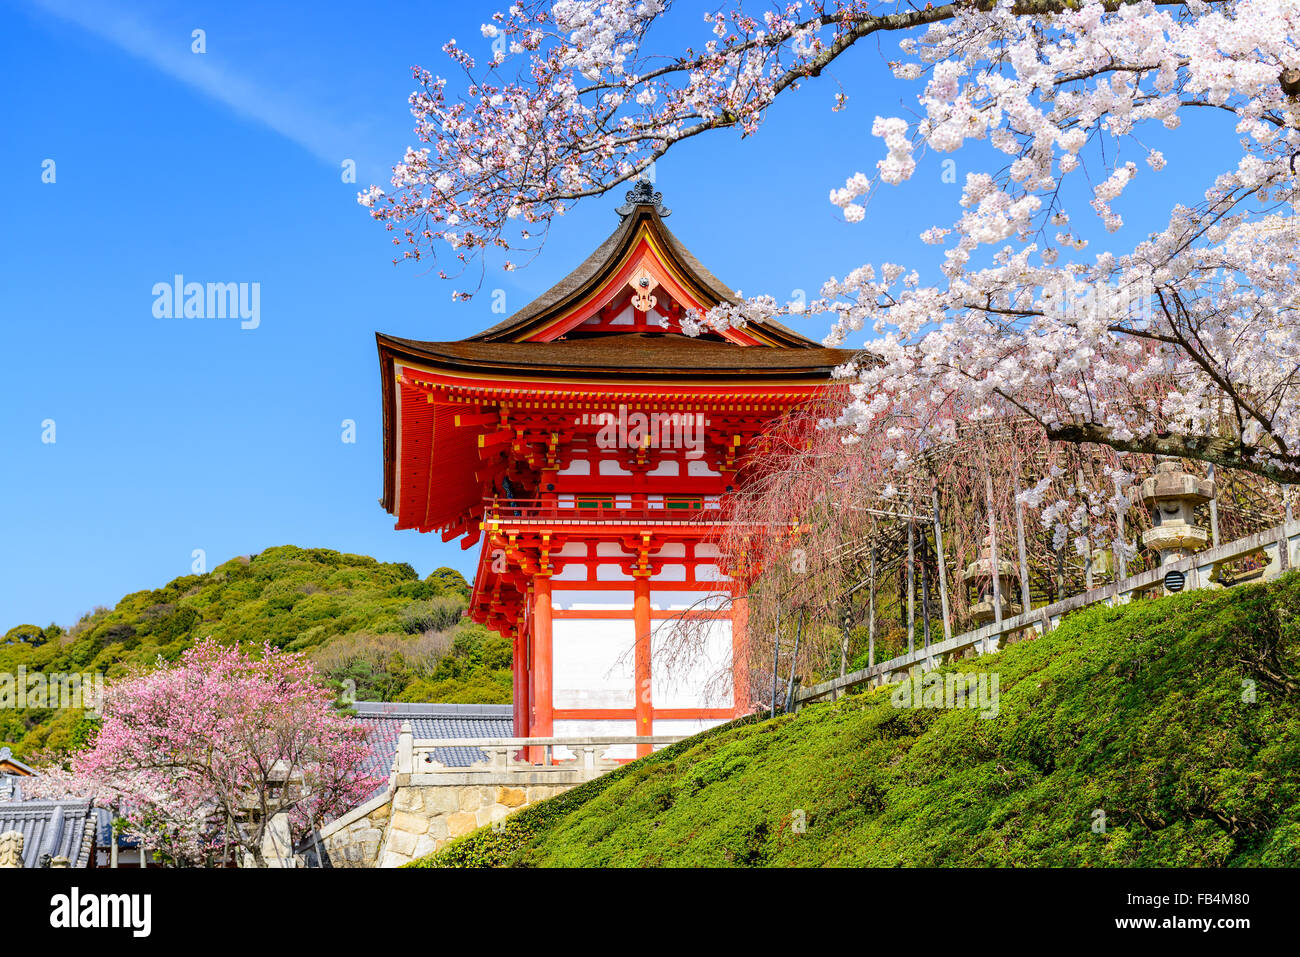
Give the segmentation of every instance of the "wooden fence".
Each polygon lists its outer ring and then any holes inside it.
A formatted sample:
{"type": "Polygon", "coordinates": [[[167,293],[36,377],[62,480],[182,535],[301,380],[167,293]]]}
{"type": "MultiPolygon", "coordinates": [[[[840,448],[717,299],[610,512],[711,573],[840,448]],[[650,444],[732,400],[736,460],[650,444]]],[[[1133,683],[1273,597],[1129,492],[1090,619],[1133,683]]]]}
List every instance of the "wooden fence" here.
{"type": "Polygon", "coordinates": [[[996,651],[1004,637],[1030,630],[1039,635],[1056,627],[1067,613],[1096,603],[1123,604],[1144,593],[1165,589],[1163,584],[1172,571],[1184,576],[1183,590],[1210,588],[1275,578],[1300,564],[1300,521],[1293,521],[1195,554],[1188,558],[1167,562],[1159,567],[981,627],[799,691],[794,697],[796,707],[863,686],[873,687],[892,682],[898,673],[909,673],[916,668],[927,671],[971,649],[980,654],[996,651]],[[1234,562],[1261,555],[1268,562],[1258,573],[1236,578],[1226,577],[1227,566],[1234,562]]]}

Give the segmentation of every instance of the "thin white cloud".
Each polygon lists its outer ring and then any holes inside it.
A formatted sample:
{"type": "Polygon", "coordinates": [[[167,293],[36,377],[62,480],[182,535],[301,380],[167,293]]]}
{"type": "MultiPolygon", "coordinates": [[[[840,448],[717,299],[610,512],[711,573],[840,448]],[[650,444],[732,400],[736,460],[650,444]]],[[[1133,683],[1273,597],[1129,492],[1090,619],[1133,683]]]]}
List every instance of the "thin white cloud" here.
{"type": "MultiPolygon", "coordinates": [[[[307,104],[296,102],[273,89],[259,85],[220,66],[213,53],[192,53],[189,33],[164,35],[126,10],[60,0],[33,0],[35,6],[51,15],[85,29],[226,106],[239,115],[252,120],[289,139],[326,163],[337,166],[346,158],[356,158],[357,135],[307,104]]],[[[206,37],[210,46],[215,38],[206,37]]]]}

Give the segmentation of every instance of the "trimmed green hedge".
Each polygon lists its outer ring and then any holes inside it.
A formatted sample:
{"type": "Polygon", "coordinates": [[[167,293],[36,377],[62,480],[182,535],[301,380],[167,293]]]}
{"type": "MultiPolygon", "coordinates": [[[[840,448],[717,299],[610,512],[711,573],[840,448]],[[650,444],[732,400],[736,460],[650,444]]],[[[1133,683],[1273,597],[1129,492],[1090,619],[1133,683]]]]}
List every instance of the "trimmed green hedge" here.
{"type": "Polygon", "coordinates": [[[1048,636],[940,669],[939,673],[997,674],[999,714],[985,720],[975,710],[896,708],[889,688],[852,696],[770,721],[743,720],[709,731],[509,817],[499,829],[484,828],[409,866],[779,866],[801,865],[944,866],[1297,866],[1300,860],[1300,573],[1274,582],[1079,611],[1048,636]]]}

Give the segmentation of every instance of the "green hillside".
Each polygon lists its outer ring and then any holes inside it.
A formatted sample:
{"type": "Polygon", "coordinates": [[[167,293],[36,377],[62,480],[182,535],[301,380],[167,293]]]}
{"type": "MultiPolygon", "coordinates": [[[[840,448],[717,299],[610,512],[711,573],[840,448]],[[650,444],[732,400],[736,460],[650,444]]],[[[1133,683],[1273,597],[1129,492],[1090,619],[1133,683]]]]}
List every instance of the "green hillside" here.
{"type": "MultiPolygon", "coordinates": [[[[307,651],[317,666],[339,685],[351,678],[359,700],[381,700],[504,703],[511,701],[511,648],[505,639],[461,618],[469,590],[461,574],[445,567],[421,580],[408,564],[381,563],[371,558],[328,550],[282,546],[225,562],[207,574],[179,577],[161,588],[128,594],[112,609],[95,609],[72,627],[20,625],[10,628],[0,640],[0,672],[97,672],[111,680],[135,666],[148,666],[159,657],[172,661],[200,637],[307,651]]],[[[48,749],[61,750],[80,742],[87,728],[83,715],[73,711],[0,708],[0,744],[10,744],[19,757],[48,749]]]]}
{"type": "Polygon", "coordinates": [[[500,828],[477,831],[413,866],[969,865],[1134,866],[1300,865],[1300,573],[1276,582],[1081,611],[1048,636],[940,671],[999,675],[998,716],[983,720],[975,710],[897,708],[889,688],[814,706],[775,720],[737,722],[693,738],[514,815],[500,828]]]}

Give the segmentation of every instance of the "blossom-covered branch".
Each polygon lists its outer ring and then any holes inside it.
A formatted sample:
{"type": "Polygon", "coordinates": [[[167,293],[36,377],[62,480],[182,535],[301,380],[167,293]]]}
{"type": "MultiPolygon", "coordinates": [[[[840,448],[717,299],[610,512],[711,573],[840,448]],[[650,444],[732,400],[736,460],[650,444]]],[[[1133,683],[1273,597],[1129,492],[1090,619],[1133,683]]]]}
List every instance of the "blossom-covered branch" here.
{"type": "MultiPolygon", "coordinates": [[[[391,195],[374,185],[357,197],[392,232],[406,259],[423,259],[444,242],[463,265],[480,256],[486,247],[534,251],[552,220],[580,201],[642,175],[675,145],[705,132],[736,127],[746,136],[755,131],[778,96],[821,72],[862,39],[882,31],[897,32],[957,19],[994,6],[992,0],[915,7],[864,2],[787,3],[751,17],[741,7],[703,16],[709,34],[699,47],[665,55],[646,46],[647,32],[670,11],[670,0],[533,0],[516,4],[481,28],[493,51],[484,65],[453,39],[442,48],[463,75],[467,96],[451,97],[448,79],[416,66],[412,71],[419,87],[409,98],[421,147],[409,149],[393,171],[391,195]]],[[[1019,14],[1043,16],[1070,9],[1071,0],[1020,0],[1012,8],[1019,14]]],[[[1126,0],[1109,0],[1111,10],[1126,0]]]]}
{"type": "Polygon", "coordinates": [[[702,18],[712,35],[697,49],[658,51],[653,28],[670,10],[661,0],[518,3],[483,27],[499,43],[485,72],[454,43],[446,48],[469,76],[468,99],[451,101],[447,81],[420,70],[421,89],[411,98],[423,147],[396,168],[391,198],[373,188],[361,197],[417,259],[445,240],[466,264],[488,247],[535,248],[550,221],[573,203],[634,177],[683,139],[729,127],[752,133],[782,93],[812,79],[870,34],[898,33],[900,56],[887,64],[895,77],[918,83],[917,117],[876,117],[872,128],[885,150],[869,173],[855,172],[828,196],[849,223],[863,221],[875,190],[907,184],[925,152],[949,153],[985,142],[1004,157],[990,162],[974,154],[951,221],[915,224],[920,238],[942,249],[938,275],[922,280],[921,265],[868,264],[824,283],[816,302],[782,304],[768,297],[720,307],[685,324],[688,331],[798,314],[830,314],[836,344],[862,331],[872,360],[844,370],[855,386],[838,424],[862,434],[879,421],[874,441],[947,441],[955,425],[953,407],[976,417],[1027,416],[1056,440],[1100,442],[1121,450],[1179,454],[1288,481],[1300,480],[1300,408],[1295,157],[1300,150],[1300,4],[1295,0],[1227,0],[1220,2],[977,0],[922,8],[848,0],[774,5],[757,15],[752,4],[734,3],[702,18]],[[1124,244],[1125,191],[1162,173],[1167,158],[1140,138],[1147,129],[1178,131],[1189,112],[1224,117],[1223,132],[1239,138],[1232,164],[1207,183],[1182,183],[1161,229],[1124,244]],[[1110,249],[1089,250],[1098,231],[1115,236],[1110,249]],[[505,79],[512,58],[527,65],[505,79]]]}

